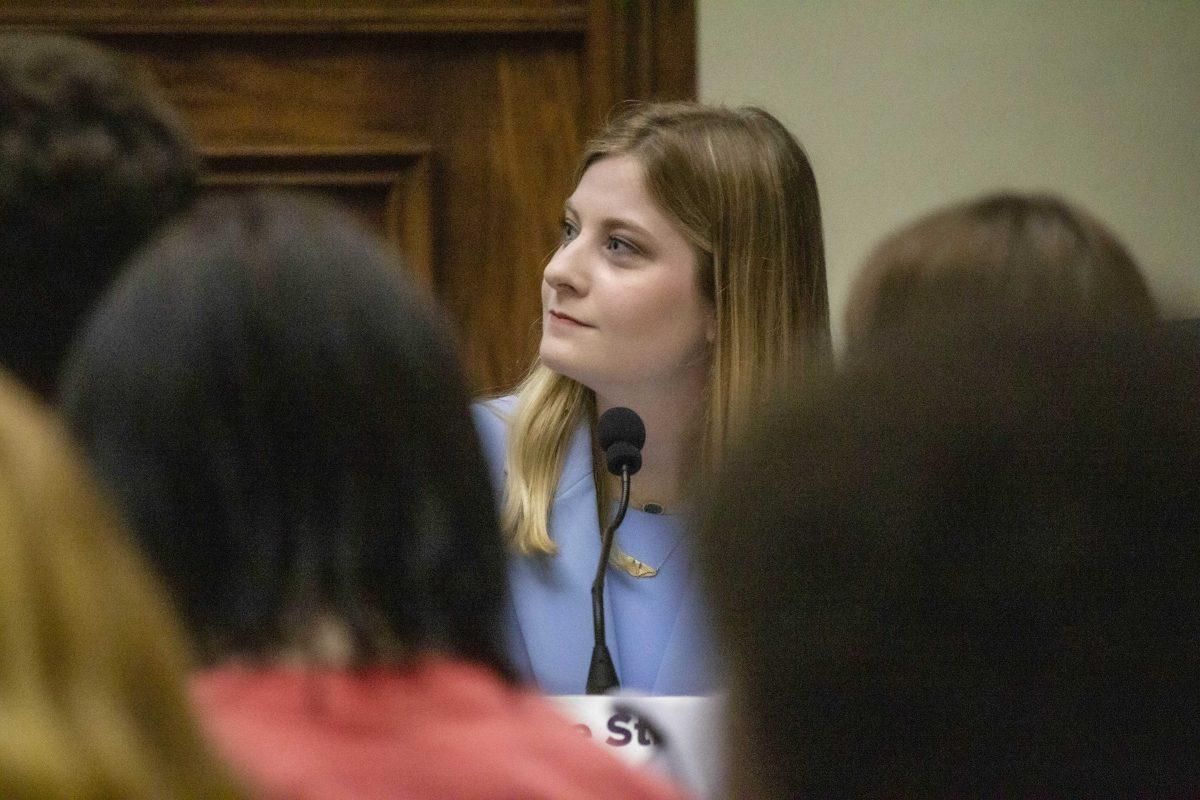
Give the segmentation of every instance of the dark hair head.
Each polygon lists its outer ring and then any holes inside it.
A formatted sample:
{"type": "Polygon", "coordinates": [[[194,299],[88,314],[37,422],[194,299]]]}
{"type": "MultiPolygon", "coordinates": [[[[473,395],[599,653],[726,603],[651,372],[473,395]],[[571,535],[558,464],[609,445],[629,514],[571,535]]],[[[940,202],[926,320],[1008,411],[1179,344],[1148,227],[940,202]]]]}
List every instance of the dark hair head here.
{"type": "Polygon", "coordinates": [[[197,180],[197,160],[176,116],[141,75],[114,54],[79,40],[46,35],[0,34],[0,294],[6,301],[0,317],[0,359],[43,396],[52,395],[61,362],[78,325],[132,251],[194,198],[197,180]]]}
{"type": "Polygon", "coordinates": [[[1155,306],[1138,267],[1120,241],[1102,223],[1084,211],[1052,196],[999,193],[946,208],[923,218],[883,240],[855,279],[847,306],[847,335],[852,344],[888,336],[895,331],[926,325],[940,317],[957,315],[1015,313],[1027,316],[1071,316],[1094,321],[1155,318],[1155,306]]]}
{"type": "Polygon", "coordinates": [[[210,660],[237,655],[270,658],[290,650],[315,658],[322,630],[348,637],[350,657],[362,662],[433,650],[500,666],[499,617],[504,585],[504,557],[490,491],[455,354],[429,308],[374,238],[325,206],[282,195],[254,194],[209,199],[136,260],[103,303],[74,354],[64,378],[64,408],[105,479],[124,503],[141,543],[166,578],[197,640],[210,660]]]}
{"type": "Polygon", "coordinates": [[[1049,323],[1038,329],[961,329],[911,339],[870,354],[809,399],[788,401],[765,420],[750,446],[734,462],[704,526],[707,570],[731,653],[745,726],[764,796],[1174,796],[1194,794],[1200,784],[1198,651],[1200,548],[1200,349],[1177,334],[1144,331],[1112,332],[1049,323]],[[730,535],[737,535],[738,560],[726,557],[730,535]]]}

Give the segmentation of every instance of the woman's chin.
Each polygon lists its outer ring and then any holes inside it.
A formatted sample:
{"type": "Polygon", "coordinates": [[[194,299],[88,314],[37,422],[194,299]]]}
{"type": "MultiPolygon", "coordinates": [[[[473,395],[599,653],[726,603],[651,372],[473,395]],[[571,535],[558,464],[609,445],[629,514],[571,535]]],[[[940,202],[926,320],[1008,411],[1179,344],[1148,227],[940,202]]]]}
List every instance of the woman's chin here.
{"type": "Polygon", "coordinates": [[[541,363],[553,371],[573,378],[571,367],[574,361],[568,353],[563,352],[564,348],[557,343],[547,341],[543,338],[539,351],[539,358],[541,363]]]}
{"type": "Polygon", "coordinates": [[[552,360],[542,359],[542,363],[553,372],[576,381],[580,381],[580,379],[574,371],[570,369],[568,365],[561,364],[552,360]]]}
{"type": "Polygon", "coordinates": [[[587,385],[584,373],[572,359],[562,357],[562,353],[557,353],[544,349],[538,354],[542,365],[556,373],[570,379],[587,385]]]}

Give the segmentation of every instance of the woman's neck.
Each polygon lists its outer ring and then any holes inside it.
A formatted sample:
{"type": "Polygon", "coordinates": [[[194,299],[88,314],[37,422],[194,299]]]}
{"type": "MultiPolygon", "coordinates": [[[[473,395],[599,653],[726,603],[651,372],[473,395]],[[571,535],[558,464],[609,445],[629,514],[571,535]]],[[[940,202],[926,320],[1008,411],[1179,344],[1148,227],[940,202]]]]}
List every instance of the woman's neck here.
{"type": "Polygon", "coordinates": [[[642,466],[631,484],[631,505],[637,508],[652,501],[669,510],[678,507],[685,498],[687,483],[694,472],[699,456],[698,446],[703,407],[703,386],[681,393],[677,388],[669,393],[650,390],[616,392],[597,395],[597,413],[602,414],[611,407],[624,406],[632,409],[641,417],[646,429],[646,440],[642,450],[642,466]]]}

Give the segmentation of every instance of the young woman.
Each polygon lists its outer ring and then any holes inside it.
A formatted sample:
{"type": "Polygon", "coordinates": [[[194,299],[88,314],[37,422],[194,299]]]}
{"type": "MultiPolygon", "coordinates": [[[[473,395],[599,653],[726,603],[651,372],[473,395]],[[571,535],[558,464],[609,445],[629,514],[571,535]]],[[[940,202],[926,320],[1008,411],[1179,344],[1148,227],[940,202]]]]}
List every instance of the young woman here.
{"type": "Polygon", "coordinates": [[[545,269],[542,286],[543,332],[538,359],[514,395],[476,405],[476,422],[502,498],[502,523],[517,554],[510,569],[511,596],[507,611],[507,651],[519,671],[553,694],[583,692],[593,643],[590,588],[599,555],[600,531],[614,510],[615,484],[599,461],[592,433],[597,416],[613,406],[631,407],[646,423],[643,464],[632,484],[630,510],[619,530],[607,591],[607,642],[623,687],[661,694],[698,694],[717,688],[704,604],[690,560],[691,542],[685,521],[695,480],[719,461],[762,395],[778,376],[828,352],[828,309],[818,195],[810,164],[800,145],[775,118],[756,108],[730,110],[691,104],[634,105],[589,144],[582,158],[575,190],[565,203],[561,243],[545,269]]]}
{"type": "Polygon", "coordinates": [[[104,475],[128,508],[139,540],[167,581],[206,659],[193,691],[206,725],[227,756],[264,796],[296,798],[677,797],[675,792],[625,767],[571,730],[539,697],[510,680],[499,636],[506,558],[456,359],[427,305],[403,279],[402,269],[371,236],[324,207],[274,194],[203,202],[189,219],[138,259],[95,316],[65,378],[65,407],[104,475]]]}

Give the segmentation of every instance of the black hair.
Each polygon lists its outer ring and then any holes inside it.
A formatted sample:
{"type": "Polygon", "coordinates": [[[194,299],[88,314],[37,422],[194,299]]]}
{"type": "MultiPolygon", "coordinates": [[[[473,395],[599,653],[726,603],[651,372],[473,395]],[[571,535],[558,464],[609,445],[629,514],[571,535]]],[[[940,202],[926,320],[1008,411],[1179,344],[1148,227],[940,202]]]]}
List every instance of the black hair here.
{"type": "Polygon", "coordinates": [[[1024,327],[979,319],[970,327],[897,335],[807,395],[783,400],[732,464],[704,525],[707,570],[732,656],[743,726],[764,796],[1186,796],[1200,789],[1200,402],[1200,348],[1180,334],[1151,328],[1115,331],[1076,321],[1024,327]],[[735,535],[737,559],[725,556],[735,535]]]}
{"type": "Polygon", "coordinates": [[[0,360],[46,399],[53,395],[61,363],[81,322],[135,249],[195,198],[198,178],[197,157],[177,117],[144,76],[119,56],[82,40],[50,35],[0,34],[0,292],[5,304],[0,316],[0,360]]]}
{"type": "Polygon", "coordinates": [[[211,662],[233,656],[269,659],[290,648],[305,649],[321,620],[331,620],[351,637],[355,659],[363,663],[435,650],[504,669],[498,632],[504,585],[504,555],[491,494],[454,348],[425,299],[375,238],[327,206],[286,195],[257,193],[205,199],[161,240],[138,257],[102,304],[78,346],[64,376],[63,407],[103,477],[119,497],[145,550],[165,577],[205,657],[211,662]]]}

